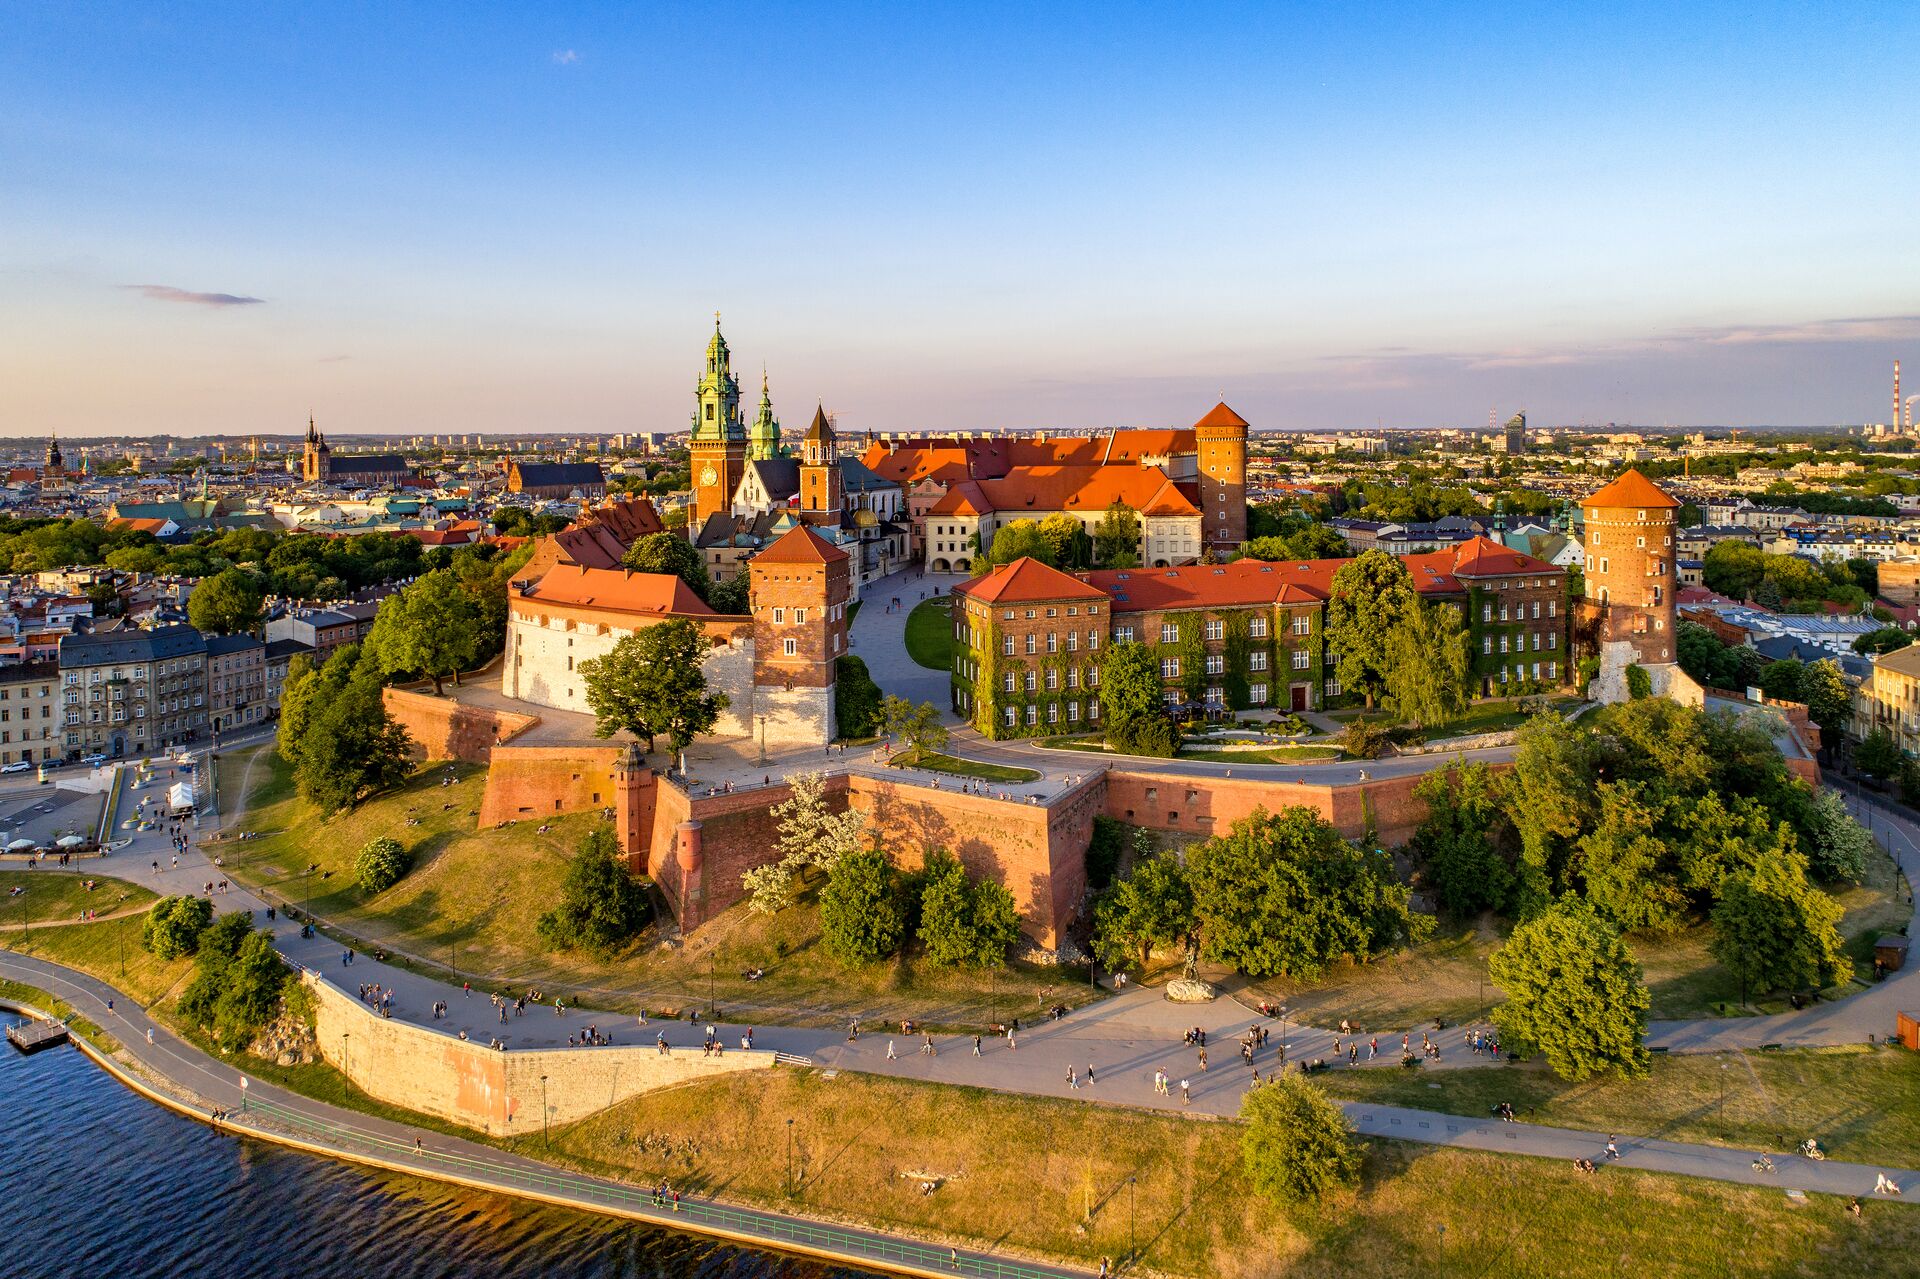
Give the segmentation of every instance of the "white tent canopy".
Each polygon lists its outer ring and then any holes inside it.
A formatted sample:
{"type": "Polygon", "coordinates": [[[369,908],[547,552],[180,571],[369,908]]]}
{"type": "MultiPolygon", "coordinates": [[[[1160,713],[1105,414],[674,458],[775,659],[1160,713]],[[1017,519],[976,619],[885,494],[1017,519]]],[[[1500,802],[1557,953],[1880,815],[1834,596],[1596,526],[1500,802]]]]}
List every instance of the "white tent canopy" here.
{"type": "Polygon", "coordinates": [[[32,848],[36,846],[33,840],[24,838],[20,838],[12,841],[6,846],[8,851],[19,851],[32,848]]]}
{"type": "Polygon", "coordinates": [[[69,834],[56,841],[58,847],[66,848],[77,847],[88,842],[85,837],[75,834],[69,834]]]}
{"type": "Polygon", "coordinates": [[[192,810],[195,806],[196,799],[194,786],[189,782],[175,782],[168,790],[168,802],[170,809],[176,812],[192,810]]]}

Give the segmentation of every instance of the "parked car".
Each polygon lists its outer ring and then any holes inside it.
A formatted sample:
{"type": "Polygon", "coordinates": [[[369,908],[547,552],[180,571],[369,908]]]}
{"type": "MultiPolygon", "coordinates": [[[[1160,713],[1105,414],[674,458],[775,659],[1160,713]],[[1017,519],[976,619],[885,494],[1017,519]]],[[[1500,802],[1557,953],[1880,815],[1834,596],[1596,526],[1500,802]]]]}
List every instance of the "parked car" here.
{"type": "Polygon", "coordinates": [[[29,761],[23,760],[0,767],[0,774],[9,774],[30,771],[35,766],[29,761]]]}
{"type": "Polygon", "coordinates": [[[90,767],[99,767],[107,762],[107,757],[103,754],[97,753],[83,756],[81,762],[90,767]]]}

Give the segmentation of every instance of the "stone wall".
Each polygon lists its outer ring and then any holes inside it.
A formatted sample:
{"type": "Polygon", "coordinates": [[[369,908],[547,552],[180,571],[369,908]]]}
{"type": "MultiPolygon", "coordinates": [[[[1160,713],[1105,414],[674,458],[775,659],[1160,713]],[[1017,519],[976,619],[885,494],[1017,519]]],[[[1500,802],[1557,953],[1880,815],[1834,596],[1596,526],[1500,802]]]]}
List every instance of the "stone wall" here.
{"type": "Polygon", "coordinates": [[[630,1097],[710,1076],[772,1067],[770,1051],[731,1051],[710,1058],[689,1044],[697,1032],[689,1027],[667,1028],[667,1035],[689,1041],[662,1055],[651,1042],[653,1031],[630,1026],[635,1043],[596,1048],[502,1051],[403,1021],[379,1017],[356,999],[309,972],[302,979],[316,999],[316,1041],[322,1056],[368,1094],[383,1101],[493,1135],[538,1131],[542,1121],[543,1089],[548,1121],[567,1124],[630,1097]]]}
{"type": "Polygon", "coordinates": [[[1105,774],[1105,815],[1136,825],[1205,838],[1224,831],[1259,807],[1270,812],[1295,805],[1309,808],[1335,825],[1345,837],[1358,838],[1370,828],[1389,846],[1409,838],[1425,815],[1425,804],[1411,794],[1424,773],[1340,785],[1197,777],[1115,768],[1105,774]]]}
{"type": "Polygon", "coordinates": [[[603,746],[495,747],[477,823],[483,828],[504,821],[528,820],[578,812],[588,812],[616,806],[617,770],[626,753],[625,746],[611,744],[603,746]]]}
{"type": "Polygon", "coordinates": [[[388,688],[383,691],[383,701],[390,716],[402,726],[428,759],[453,759],[482,764],[488,763],[495,747],[507,742],[539,721],[536,715],[464,705],[454,699],[406,689],[388,688]]]}

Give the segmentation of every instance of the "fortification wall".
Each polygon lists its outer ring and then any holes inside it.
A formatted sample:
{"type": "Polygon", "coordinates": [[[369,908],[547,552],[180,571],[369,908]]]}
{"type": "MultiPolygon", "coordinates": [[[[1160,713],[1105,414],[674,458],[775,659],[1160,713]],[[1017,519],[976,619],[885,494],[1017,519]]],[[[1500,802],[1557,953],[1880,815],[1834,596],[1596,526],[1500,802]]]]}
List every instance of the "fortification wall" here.
{"type": "MultiPolygon", "coordinates": [[[[1224,831],[1259,807],[1271,812],[1294,805],[1308,808],[1331,822],[1348,838],[1358,838],[1371,828],[1385,844],[1404,842],[1425,817],[1425,804],[1411,794],[1423,774],[1390,777],[1339,785],[1161,774],[1142,769],[1116,767],[1106,773],[1105,815],[1133,824],[1205,838],[1224,831]]],[[[1445,767],[1446,760],[1436,757],[1433,767],[1445,767]]]]}
{"type": "Polygon", "coordinates": [[[617,786],[616,771],[625,755],[625,747],[611,744],[604,746],[494,747],[478,821],[482,827],[504,822],[599,810],[616,805],[617,786]]]}
{"type": "Polygon", "coordinates": [[[464,705],[454,699],[408,689],[386,688],[382,697],[389,715],[404,728],[427,759],[455,759],[484,765],[490,761],[493,750],[539,722],[536,715],[464,705]]]}
{"type": "MultiPolygon", "coordinates": [[[[772,1067],[771,1051],[731,1051],[713,1058],[690,1046],[673,1047],[664,1055],[651,1043],[579,1049],[500,1051],[404,1021],[379,1017],[349,994],[308,972],[302,980],[316,998],[316,1041],[322,1056],[372,1097],[493,1135],[537,1131],[542,1122],[543,1088],[548,1121],[561,1124],[583,1118],[627,1098],[709,1076],[772,1067]]],[[[697,1033],[681,1027],[682,1039],[697,1033]]]]}

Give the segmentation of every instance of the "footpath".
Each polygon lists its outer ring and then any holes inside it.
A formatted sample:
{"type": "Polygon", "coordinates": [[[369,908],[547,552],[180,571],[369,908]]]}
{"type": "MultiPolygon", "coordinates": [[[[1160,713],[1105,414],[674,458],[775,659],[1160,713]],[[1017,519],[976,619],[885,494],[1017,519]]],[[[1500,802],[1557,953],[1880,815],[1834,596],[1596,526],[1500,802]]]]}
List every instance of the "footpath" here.
{"type": "Polygon", "coordinates": [[[707,1234],[726,1240],[914,1275],[979,1277],[983,1279],[1067,1279],[1093,1270],[1068,1270],[966,1248],[945,1247],[886,1234],[685,1196],[656,1205],[652,1191],[610,1180],[575,1174],[485,1145],[313,1101],[246,1075],[174,1036],[111,986],[56,964],[0,951],[0,976],[38,988],[64,1001],[116,1039],[133,1068],[75,1037],[82,1051],[126,1085],[159,1104],[226,1131],[382,1169],[587,1211],[616,1215],[659,1227],[707,1234]]]}

